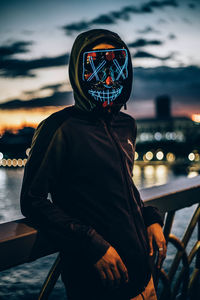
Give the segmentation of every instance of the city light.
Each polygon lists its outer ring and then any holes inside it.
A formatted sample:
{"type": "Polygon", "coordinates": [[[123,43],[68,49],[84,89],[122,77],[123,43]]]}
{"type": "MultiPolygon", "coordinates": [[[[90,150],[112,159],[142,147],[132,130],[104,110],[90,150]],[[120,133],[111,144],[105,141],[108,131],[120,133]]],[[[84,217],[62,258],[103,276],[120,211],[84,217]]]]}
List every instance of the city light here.
{"type": "Polygon", "coordinates": [[[7,159],[6,164],[9,168],[10,167],[12,166],[12,160],[11,159],[7,159]]]}
{"type": "Polygon", "coordinates": [[[25,167],[27,160],[27,159],[23,159],[23,164],[25,167]]]}
{"type": "Polygon", "coordinates": [[[4,153],[0,152],[0,160],[4,159],[3,158],[3,154],[4,153]]]}
{"type": "Polygon", "coordinates": [[[23,166],[23,162],[22,159],[18,159],[17,163],[19,167],[22,167],[23,166]]]}
{"type": "Polygon", "coordinates": [[[166,157],[167,161],[172,162],[176,161],[175,160],[175,155],[173,153],[169,152],[170,153],[167,153],[166,157]]]}
{"type": "Polygon", "coordinates": [[[8,158],[8,159],[3,158],[5,159],[1,159],[0,162],[0,166],[5,167],[24,167],[26,165],[27,159],[21,159],[23,158],[15,159],[17,158],[12,159],[8,158]]]}
{"type": "Polygon", "coordinates": [[[30,148],[27,148],[26,151],[26,155],[29,156],[30,148]]]}
{"type": "Polygon", "coordinates": [[[195,154],[193,152],[188,155],[188,159],[191,161],[194,161],[195,159],[195,154]]]}
{"type": "Polygon", "coordinates": [[[17,167],[18,161],[17,163],[17,159],[13,159],[12,161],[12,165],[15,167],[17,167]]]}
{"type": "Polygon", "coordinates": [[[143,157],[143,161],[147,161],[146,156],[144,153],[143,157]]]}
{"type": "Polygon", "coordinates": [[[2,159],[2,163],[1,163],[3,167],[5,167],[7,162],[6,163],[6,159],[2,159]]]}
{"type": "Polygon", "coordinates": [[[166,134],[165,135],[167,140],[175,140],[176,138],[176,133],[174,132],[166,132],[166,134]]]}
{"type": "Polygon", "coordinates": [[[193,114],[192,116],[192,120],[197,123],[200,123],[200,114],[193,114]]]}
{"type": "Polygon", "coordinates": [[[135,155],[134,159],[137,160],[139,157],[138,153],[135,151],[135,155]]]}
{"type": "Polygon", "coordinates": [[[156,157],[158,160],[162,160],[164,156],[164,153],[162,151],[158,151],[156,154],[156,157]]]}
{"type": "Polygon", "coordinates": [[[144,132],[140,134],[140,140],[143,142],[150,140],[152,140],[152,135],[147,132],[144,132]]]}
{"type": "Polygon", "coordinates": [[[196,171],[192,171],[188,173],[190,174],[187,175],[188,178],[192,178],[196,176],[198,176],[198,172],[196,171]]]}
{"type": "Polygon", "coordinates": [[[163,176],[167,174],[167,167],[164,165],[160,165],[156,167],[156,174],[159,178],[159,176],[163,176]]]}
{"type": "Polygon", "coordinates": [[[150,151],[149,150],[146,154],[146,159],[148,160],[152,160],[153,156],[153,153],[150,151]]]}
{"type": "Polygon", "coordinates": [[[135,176],[140,176],[141,174],[141,167],[137,165],[134,165],[133,174],[135,176]]]}
{"type": "Polygon", "coordinates": [[[155,171],[154,167],[152,166],[145,166],[144,168],[144,172],[145,176],[150,177],[148,176],[153,176],[153,175],[155,171]]]}
{"type": "Polygon", "coordinates": [[[167,166],[163,165],[160,165],[156,166],[155,174],[156,176],[156,181],[157,183],[155,184],[159,185],[163,184],[167,182],[168,173],[168,169],[167,166]]]}
{"type": "Polygon", "coordinates": [[[200,157],[199,152],[198,154],[198,150],[194,150],[193,152],[195,157],[194,159],[195,161],[199,161],[200,157]]]}
{"type": "Polygon", "coordinates": [[[160,132],[156,132],[154,135],[155,139],[158,141],[160,141],[162,138],[162,134],[160,132]]]}

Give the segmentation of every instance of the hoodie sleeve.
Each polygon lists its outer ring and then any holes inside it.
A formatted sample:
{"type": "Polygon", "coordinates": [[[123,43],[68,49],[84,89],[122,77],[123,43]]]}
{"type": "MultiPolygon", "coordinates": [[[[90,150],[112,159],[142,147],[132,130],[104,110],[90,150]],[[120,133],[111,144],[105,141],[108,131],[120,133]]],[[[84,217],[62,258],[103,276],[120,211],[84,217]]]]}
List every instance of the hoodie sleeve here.
{"type": "MultiPolygon", "coordinates": [[[[155,223],[159,223],[162,227],[163,225],[163,221],[158,209],[156,207],[150,206],[145,206],[140,196],[140,194],[138,190],[135,185],[136,184],[133,184],[134,188],[134,191],[139,205],[140,205],[144,221],[144,222],[147,227],[155,223]]],[[[134,124],[132,125],[134,129],[133,138],[134,136],[134,142],[136,145],[137,127],[135,120],[133,119],[134,124]]]]}
{"type": "Polygon", "coordinates": [[[142,211],[145,224],[147,227],[155,223],[159,223],[162,227],[163,225],[163,221],[158,209],[156,207],[150,206],[144,206],[143,204],[142,209],[142,211]]]}
{"type": "Polygon", "coordinates": [[[133,182],[134,193],[136,197],[138,205],[139,205],[141,210],[144,221],[144,222],[147,227],[155,223],[159,223],[162,227],[163,225],[163,220],[160,214],[158,209],[156,207],[152,206],[145,206],[143,201],[140,196],[140,194],[134,183],[133,182]]]}
{"type": "Polygon", "coordinates": [[[62,160],[66,158],[68,149],[61,128],[57,129],[51,139],[48,138],[48,132],[45,128],[45,124],[40,124],[34,135],[29,157],[25,168],[20,201],[22,214],[35,224],[38,229],[44,231],[58,247],[61,251],[70,248],[77,250],[88,257],[92,263],[97,262],[106,252],[110,245],[107,241],[90,226],[84,224],[79,220],[69,215],[59,207],[52,202],[48,197],[51,189],[51,184],[55,181],[55,177],[62,163],[62,160]],[[49,139],[49,143],[45,142],[49,139]]]}

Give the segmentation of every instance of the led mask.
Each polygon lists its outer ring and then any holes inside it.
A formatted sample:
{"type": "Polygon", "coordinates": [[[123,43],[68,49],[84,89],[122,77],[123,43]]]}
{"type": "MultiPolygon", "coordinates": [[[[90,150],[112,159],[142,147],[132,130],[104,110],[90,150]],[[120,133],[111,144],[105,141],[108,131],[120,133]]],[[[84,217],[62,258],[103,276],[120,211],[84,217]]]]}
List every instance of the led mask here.
{"type": "Polygon", "coordinates": [[[82,81],[83,79],[85,89],[92,98],[96,101],[101,103],[104,108],[108,105],[112,105],[113,103],[121,93],[124,86],[124,82],[128,76],[128,54],[126,49],[115,49],[105,49],[95,50],[83,53],[83,62],[82,81]]]}

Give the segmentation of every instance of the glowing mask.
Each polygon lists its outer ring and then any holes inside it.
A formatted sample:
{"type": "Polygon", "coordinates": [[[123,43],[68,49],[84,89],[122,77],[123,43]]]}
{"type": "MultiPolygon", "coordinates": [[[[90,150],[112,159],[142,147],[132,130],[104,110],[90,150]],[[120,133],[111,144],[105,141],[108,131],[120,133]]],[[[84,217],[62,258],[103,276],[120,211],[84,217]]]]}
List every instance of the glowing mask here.
{"type": "Polygon", "coordinates": [[[128,54],[126,49],[101,49],[83,53],[83,68],[82,79],[84,82],[87,91],[96,101],[101,102],[103,107],[108,105],[112,105],[115,100],[121,93],[123,89],[123,84],[124,80],[128,77],[128,54]]]}

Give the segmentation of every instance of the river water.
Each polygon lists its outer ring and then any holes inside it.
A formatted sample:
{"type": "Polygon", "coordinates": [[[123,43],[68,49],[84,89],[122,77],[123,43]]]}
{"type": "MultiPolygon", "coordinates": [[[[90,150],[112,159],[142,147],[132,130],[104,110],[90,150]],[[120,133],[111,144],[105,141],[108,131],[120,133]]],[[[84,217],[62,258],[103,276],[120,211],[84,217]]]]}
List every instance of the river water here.
{"type": "MultiPolygon", "coordinates": [[[[57,255],[53,254],[30,263],[7,270],[0,273],[0,300],[36,300],[43,282],[47,274],[57,255]]],[[[19,199],[20,191],[23,175],[23,169],[12,169],[0,168],[0,223],[7,222],[22,218],[19,205],[19,199]]],[[[155,185],[163,184],[176,178],[185,177],[186,175],[175,175],[171,169],[164,165],[161,164],[156,166],[152,166],[150,165],[141,169],[139,165],[136,165],[134,171],[134,181],[139,189],[155,185]]],[[[176,216],[172,231],[176,236],[181,237],[197,205],[176,212],[176,216]]],[[[64,288],[60,279],[59,279],[49,299],[63,300],[67,299],[64,288]]],[[[166,259],[163,267],[167,271],[174,256],[174,248],[169,245],[166,259]]],[[[197,233],[195,230],[187,250],[189,251],[196,239],[197,233]]],[[[187,176],[191,177],[198,174],[189,173],[187,176]]]]}

